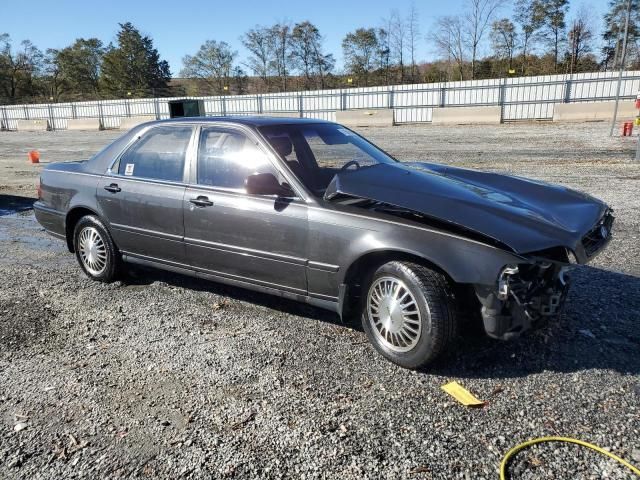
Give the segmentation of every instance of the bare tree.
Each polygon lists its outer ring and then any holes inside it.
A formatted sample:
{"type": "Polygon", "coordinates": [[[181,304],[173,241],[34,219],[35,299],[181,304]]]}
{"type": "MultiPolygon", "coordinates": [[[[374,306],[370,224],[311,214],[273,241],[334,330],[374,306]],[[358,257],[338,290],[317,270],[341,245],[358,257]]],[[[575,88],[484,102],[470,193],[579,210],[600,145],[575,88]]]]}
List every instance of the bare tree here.
{"type": "Polygon", "coordinates": [[[391,68],[390,47],[388,30],[382,27],[377,29],[378,46],[376,53],[377,54],[376,67],[380,72],[383,82],[387,85],[391,83],[391,68]]]}
{"type": "Polygon", "coordinates": [[[271,40],[270,28],[262,26],[256,26],[244,34],[241,38],[243,44],[250,54],[247,60],[246,65],[252,72],[262,80],[265,91],[269,90],[272,63],[273,59],[273,43],[271,40]]]}
{"type": "Polygon", "coordinates": [[[35,88],[34,79],[40,72],[44,57],[41,51],[29,40],[25,40],[20,43],[20,48],[16,51],[12,50],[11,40],[8,34],[0,34],[0,88],[6,97],[13,101],[17,99],[18,95],[32,95],[36,93],[35,88]]]}
{"type": "Polygon", "coordinates": [[[494,52],[497,59],[506,60],[508,65],[509,70],[511,70],[513,65],[513,59],[516,46],[517,36],[515,25],[508,18],[503,18],[503,19],[493,22],[490,36],[494,52]]]}
{"type": "Polygon", "coordinates": [[[229,85],[234,60],[237,55],[226,42],[222,41],[208,40],[203,44],[195,55],[186,55],[183,59],[184,67],[181,72],[181,76],[189,78],[199,78],[203,80],[211,87],[215,89],[217,94],[222,94],[229,85]]]}
{"type": "Polygon", "coordinates": [[[584,56],[591,52],[593,47],[592,43],[593,39],[593,29],[590,23],[590,18],[589,13],[583,5],[573,20],[572,20],[568,34],[569,53],[569,71],[572,73],[579,68],[579,65],[584,56]]]}
{"type": "Polygon", "coordinates": [[[391,56],[394,60],[397,63],[400,75],[400,83],[404,83],[404,56],[406,47],[407,35],[407,31],[405,23],[399,13],[395,8],[391,13],[389,20],[389,38],[391,50],[391,56]]]}
{"type": "Polygon", "coordinates": [[[468,10],[465,19],[466,38],[469,45],[471,56],[471,79],[475,78],[477,60],[479,47],[491,23],[500,7],[503,5],[504,0],[468,0],[468,10]]]}
{"type": "Polygon", "coordinates": [[[452,60],[455,61],[458,74],[459,80],[464,80],[464,65],[466,54],[466,49],[464,39],[464,32],[462,22],[459,17],[449,16],[439,17],[436,23],[433,32],[429,35],[428,39],[434,43],[440,55],[446,57],[450,68],[452,60]]]}
{"type": "Polygon", "coordinates": [[[415,3],[412,2],[407,18],[407,40],[411,64],[410,74],[412,83],[415,83],[418,76],[418,71],[416,60],[416,52],[418,40],[420,35],[419,24],[419,18],[417,9],[415,3]]]}
{"type": "Polygon", "coordinates": [[[291,40],[291,53],[292,65],[296,67],[304,77],[305,84],[305,88],[309,89],[316,86],[316,80],[320,80],[320,87],[324,88],[324,77],[334,66],[333,56],[324,54],[322,50],[322,37],[317,27],[308,21],[304,21],[295,25],[292,31],[291,40]]]}
{"type": "Polygon", "coordinates": [[[280,80],[281,91],[287,91],[287,83],[289,72],[289,66],[291,47],[291,25],[287,22],[283,22],[273,25],[269,30],[269,40],[272,46],[273,56],[272,64],[276,73],[280,80]]]}

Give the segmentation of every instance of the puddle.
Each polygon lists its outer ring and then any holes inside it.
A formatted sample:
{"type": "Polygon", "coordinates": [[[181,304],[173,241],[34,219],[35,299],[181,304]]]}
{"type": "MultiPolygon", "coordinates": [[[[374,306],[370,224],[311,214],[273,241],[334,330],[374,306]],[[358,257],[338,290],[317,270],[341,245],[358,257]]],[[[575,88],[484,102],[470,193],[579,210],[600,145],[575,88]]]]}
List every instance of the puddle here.
{"type": "Polygon", "coordinates": [[[32,210],[35,199],[30,197],[24,197],[12,195],[0,195],[0,217],[10,216],[18,213],[32,210]]]}
{"type": "Polygon", "coordinates": [[[15,215],[19,213],[30,211],[34,208],[31,206],[24,205],[22,206],[18,206],[14,207],[6,208],[6,206],[1,206],[0,209],[0,217],[10,216],[15,215]]]}
{"type": "Polygon", "coordinates": [[[41,248],[49,248],[60,243],[62,243],[52,238],[40,237],[16,236],[11,239],[12,242],[25,244],[30,247],[41,248]]]}
{"type": "Polygon", "coordinates": [[[24,245],[28,248],[40,250],[63,249],[63,243],[46,233],[36,220],[32,210],[26,210],[24,211],[16,212],[3,216],[0,215],[0,241],[24,245]]]}

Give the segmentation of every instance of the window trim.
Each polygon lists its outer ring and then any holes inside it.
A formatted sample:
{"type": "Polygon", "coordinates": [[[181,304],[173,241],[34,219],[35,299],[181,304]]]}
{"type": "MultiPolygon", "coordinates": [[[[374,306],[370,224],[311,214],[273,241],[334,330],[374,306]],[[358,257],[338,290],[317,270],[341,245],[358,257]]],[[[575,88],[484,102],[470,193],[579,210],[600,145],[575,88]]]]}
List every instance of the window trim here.
{"type": "Polygon", "coordinates": [[[190,174],[191,156],[193,154],[195,134],[198,130],[198,126],[191,123],[177,124],[176,125],[166,124],[161,124],[151,125],[136,134],[132,138],[114,160],[106,173],[107,176],[130,180],[134,180],[172,185],[186,185],[190,174]],[[187,144],[182,172],[182,177],[180,181],[169,180],[151,177],[131,176],[122,175],[119,172],[120,163],[123,156],[129,152],[141,139],[152,132],[152,130],[162,128],[181,128],[191,128],[191,135],[187,144]]]}

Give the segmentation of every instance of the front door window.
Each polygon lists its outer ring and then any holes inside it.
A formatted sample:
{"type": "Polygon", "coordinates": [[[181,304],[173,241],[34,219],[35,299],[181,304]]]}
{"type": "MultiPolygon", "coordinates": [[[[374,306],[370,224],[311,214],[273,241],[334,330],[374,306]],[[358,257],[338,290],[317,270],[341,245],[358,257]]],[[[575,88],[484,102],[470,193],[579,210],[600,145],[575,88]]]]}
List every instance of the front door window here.
{"type": "Polygon", "coordinates": [[[202,185],[244,191],[245,181],[248,176],[258,173],[271,173],[278,177],[278,173],[271,163],[266,153],[244,134],[238,131],[216,128],[203,128],[200,137],[197,165],[197,184],[202,185]]]}

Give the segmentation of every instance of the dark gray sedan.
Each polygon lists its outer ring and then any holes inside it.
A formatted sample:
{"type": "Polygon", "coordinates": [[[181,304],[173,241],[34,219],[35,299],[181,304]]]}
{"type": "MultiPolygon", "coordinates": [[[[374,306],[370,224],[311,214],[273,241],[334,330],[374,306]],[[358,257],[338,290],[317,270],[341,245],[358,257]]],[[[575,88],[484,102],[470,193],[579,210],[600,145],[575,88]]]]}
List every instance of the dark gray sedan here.
{"type": "Polygon", "coordinates": [[[237,117],[170,120],[143,124],[124,135],[87,161],[52,164],[42,172],[35,210],[38,221],[50,233],[67,242],[87,276],[107,283],[121,273],[123,261],[151,266],[299,300],[346,315],[357,311],[371,343],[387,358],[404,367],[417,368],[426,364],[451,345],[461,320],[482,322],[488,335],[506,340],[559,315],[568,290],[567,264],[588,262],[611,240],[612,212],[603,202],[579,192],[526,179],[424,163],[401,163],[354,132],[334,123],[313,120],[237,117]]]}

